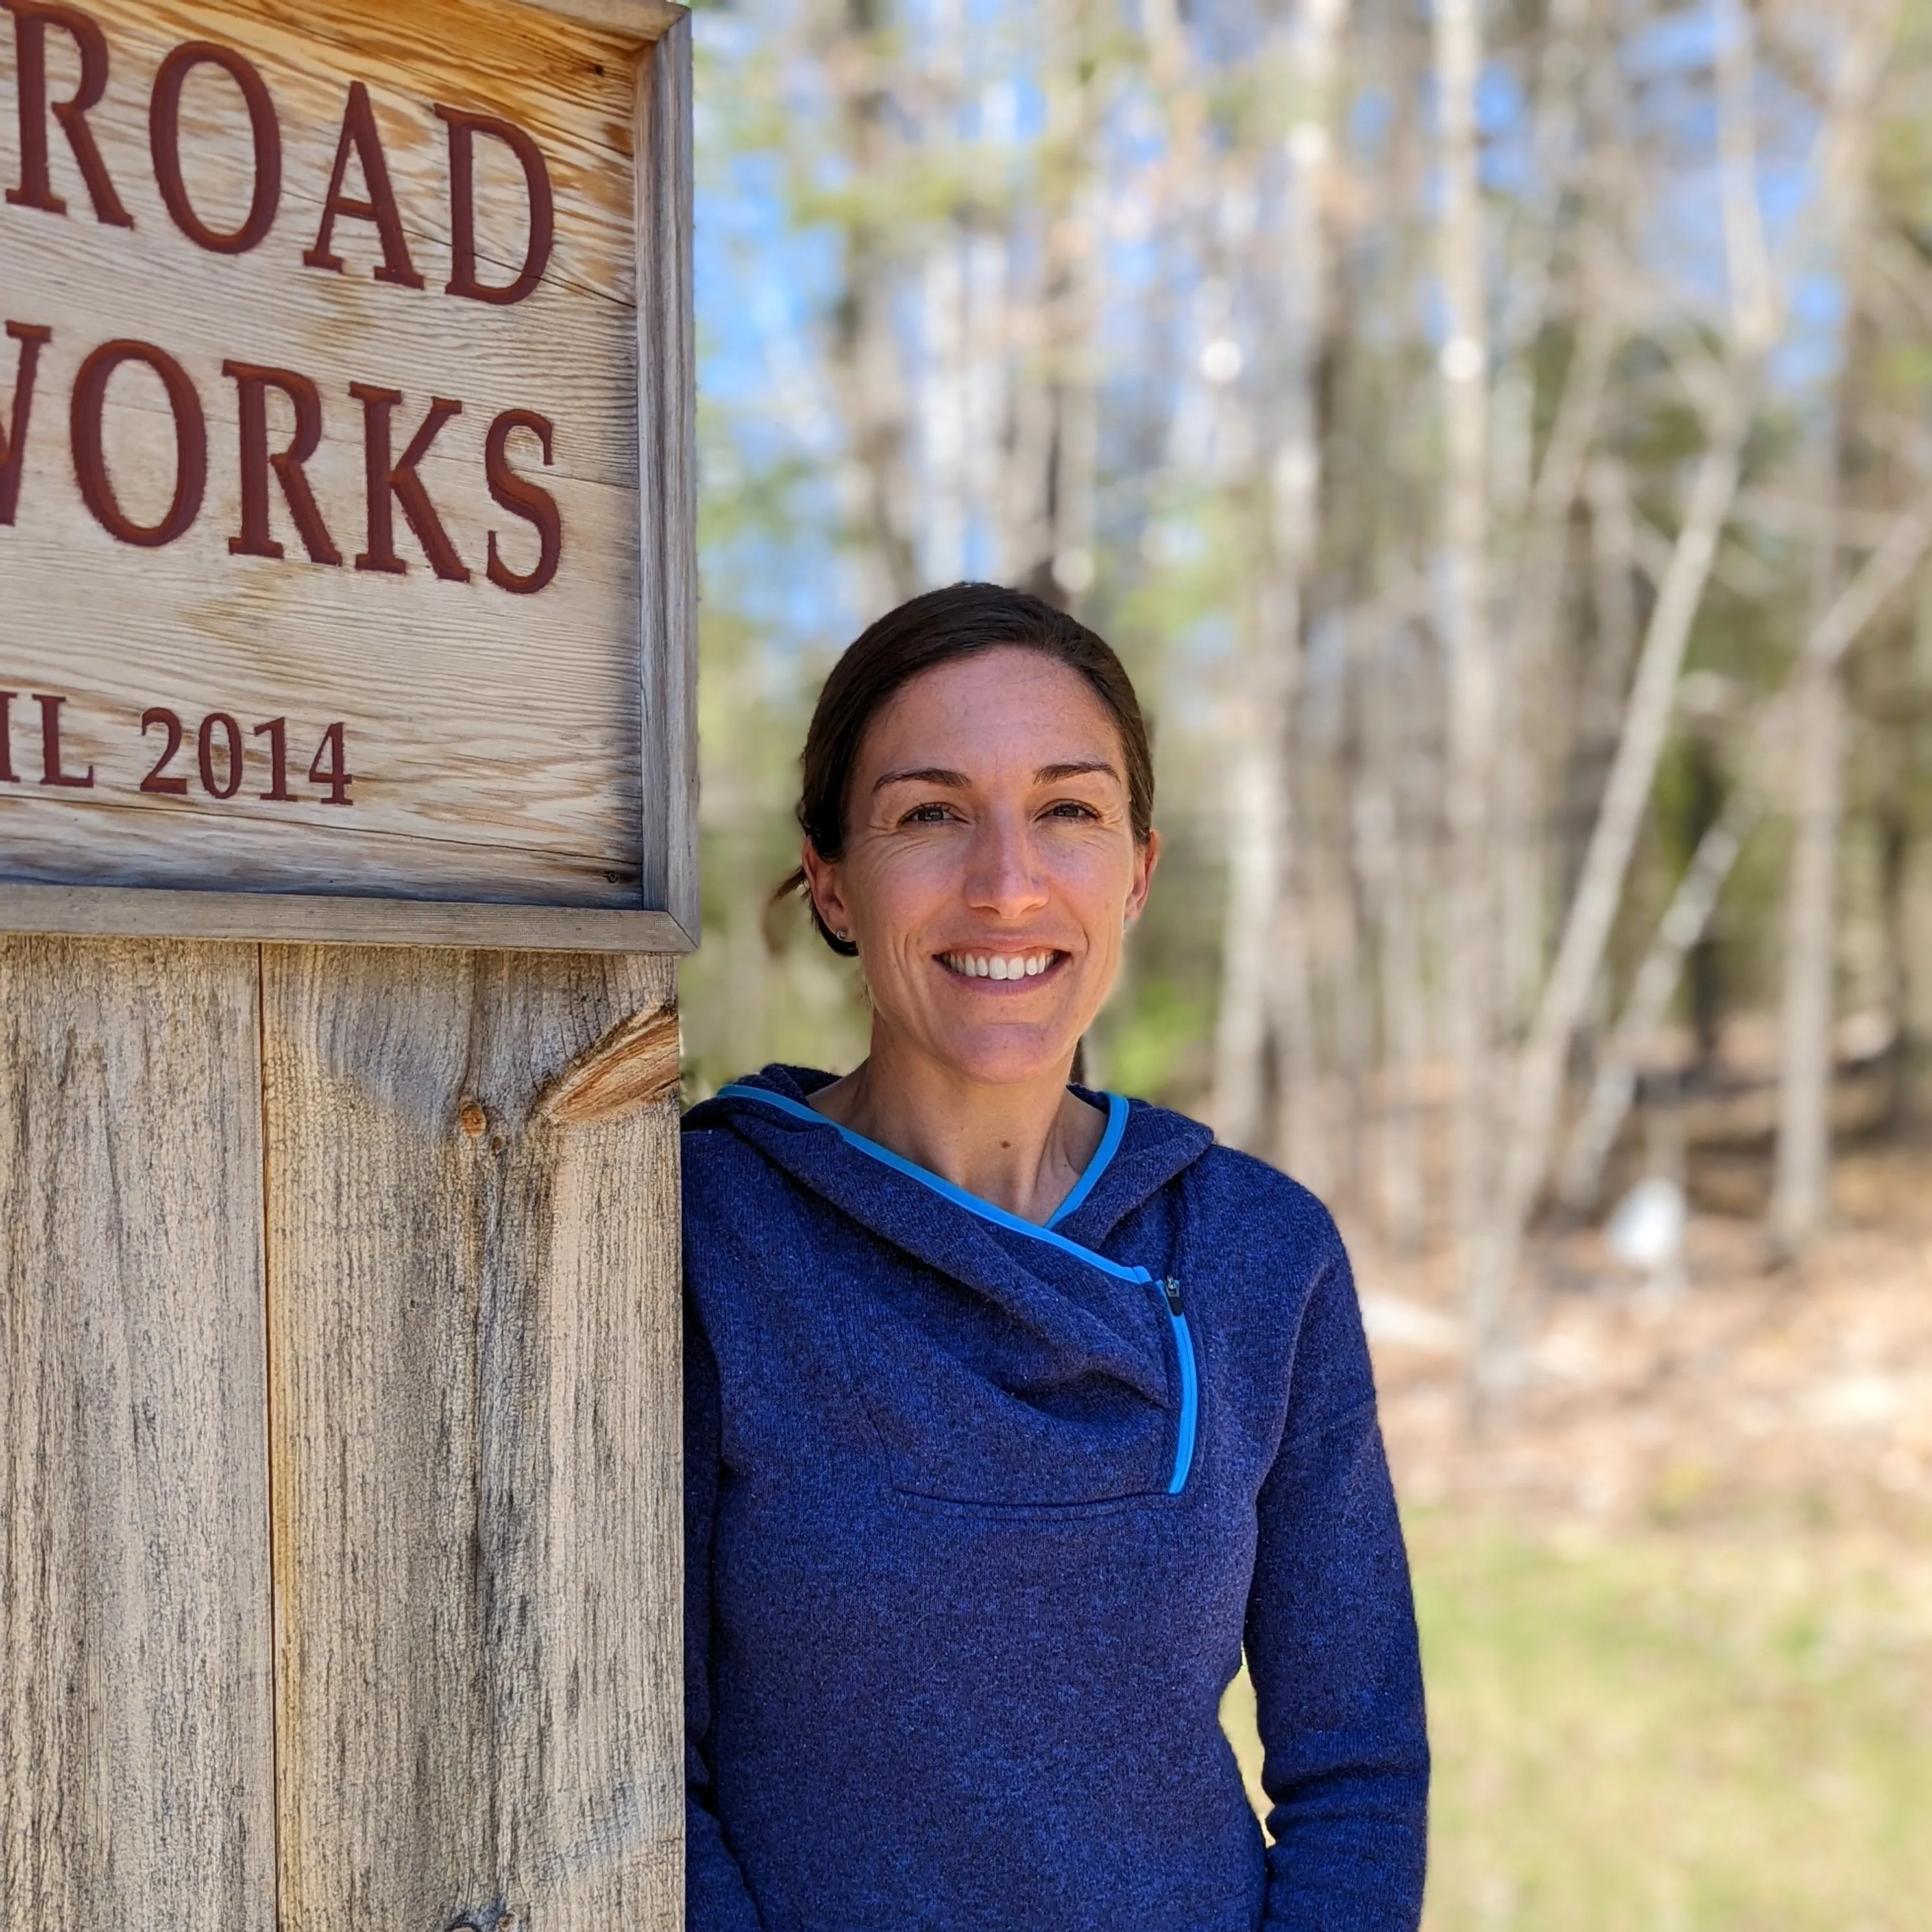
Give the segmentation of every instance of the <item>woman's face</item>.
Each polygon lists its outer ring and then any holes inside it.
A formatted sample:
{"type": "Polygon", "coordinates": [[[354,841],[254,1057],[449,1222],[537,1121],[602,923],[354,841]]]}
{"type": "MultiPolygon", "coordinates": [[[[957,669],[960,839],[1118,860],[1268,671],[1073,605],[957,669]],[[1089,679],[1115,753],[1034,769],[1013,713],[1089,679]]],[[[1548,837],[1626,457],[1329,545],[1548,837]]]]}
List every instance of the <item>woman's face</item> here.
{"type": "Polygon", "coordinates": [[[1124,747],[1109,712],[1083,676],[1039,652],[1012,646],[985,651],[922,674],[893,694],[868,724],[854,771],[845,856],[827,865],[807,845],[804,860],[822,917],[857,944],[878,1030],[968,1078],[1006,1084],[1060,1072],[1115,981],[1125,929],[1142,910],[1158,852],[1158,838],[1138,848],[1131,832],[1124,747]]]}

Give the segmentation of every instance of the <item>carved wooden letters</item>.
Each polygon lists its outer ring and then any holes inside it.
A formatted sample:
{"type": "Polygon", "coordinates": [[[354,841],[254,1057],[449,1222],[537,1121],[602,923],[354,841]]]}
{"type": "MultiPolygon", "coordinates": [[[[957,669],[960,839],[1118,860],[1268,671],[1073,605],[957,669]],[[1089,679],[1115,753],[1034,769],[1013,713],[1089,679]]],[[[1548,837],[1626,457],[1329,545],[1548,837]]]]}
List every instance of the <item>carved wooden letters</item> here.
{"type": "MultiPolygon", "coordinates": [[[[645,692],[682,680],[652,673],[647,628],[642,560],[659,516],[688,542],[688,466],[662,448],[688,421],[640,418],[638,145],[650,136],[652,49],[646,40],[514,0],[336,0],[294,16],[278,0],[179,8],[165,0],[0,0],[0,892],[8,880],[647,910],[670,865],[644,829],[680,821],[644,794],[688,782],[670,719],[646,750],[645,692]],[[644,472],[670,478],[675,501],[640,490],[644,472]]],[[[662,344],[671,382],[644,386],[676,402],[688,376],[681,330],[662,344]]]]}

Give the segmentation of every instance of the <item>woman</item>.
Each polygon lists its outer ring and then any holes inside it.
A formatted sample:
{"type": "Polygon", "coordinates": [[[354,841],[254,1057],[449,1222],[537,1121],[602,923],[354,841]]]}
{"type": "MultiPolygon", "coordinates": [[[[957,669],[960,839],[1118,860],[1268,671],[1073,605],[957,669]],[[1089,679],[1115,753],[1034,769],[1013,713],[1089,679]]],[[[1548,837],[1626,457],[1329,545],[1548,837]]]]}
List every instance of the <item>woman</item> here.
{"type": "Polygon", "coordinates": [[[847,1077],[774,1066],[694,1110],[686,1120],[688,1919],[692,1932],[1412,1932],[1420,1913],[1428,1760],[1409,1583],[1348,1265],[1329,1216],[1304,1190],[1177,1114],[1068,1084],[1076,1046],[1110,991],[1159,857],[1148,740],[1130,682],[1104,642],[1036,598],[965,584],[913,600],[866,631],[827,680],[804,752],[802,886],[821,937],[861,964],[873,1014],[869,1058],[847,1077]],[[1258,1698],[1274,1845],[1265,1849],[1216,1714],[1244,1646],[1258,1698]]]}

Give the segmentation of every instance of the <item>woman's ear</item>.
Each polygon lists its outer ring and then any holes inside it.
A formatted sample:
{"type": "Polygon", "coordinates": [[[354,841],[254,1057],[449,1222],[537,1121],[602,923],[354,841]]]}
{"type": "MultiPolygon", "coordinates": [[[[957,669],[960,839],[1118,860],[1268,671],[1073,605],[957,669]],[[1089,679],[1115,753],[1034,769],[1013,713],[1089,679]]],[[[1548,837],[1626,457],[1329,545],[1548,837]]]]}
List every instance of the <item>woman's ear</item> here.
{"type": "Polygon", "coordinates": [[[838,865],[822,859],[808,838],[802,844],[800,862],[814,907],[823,924],[838,938],[849,940],[851,921],[841,889],[838,865]]]}
{"type": "Polygon", "coordinates": [[[1158,830],[1150,830],[1145,846],[1136,848],[1134,872],[1125,908],[1124,923],[1130,927],[1136,922],[1144,910],[1161,850],[1161,838],[1158,830]]]}

